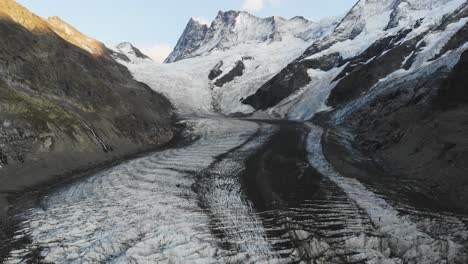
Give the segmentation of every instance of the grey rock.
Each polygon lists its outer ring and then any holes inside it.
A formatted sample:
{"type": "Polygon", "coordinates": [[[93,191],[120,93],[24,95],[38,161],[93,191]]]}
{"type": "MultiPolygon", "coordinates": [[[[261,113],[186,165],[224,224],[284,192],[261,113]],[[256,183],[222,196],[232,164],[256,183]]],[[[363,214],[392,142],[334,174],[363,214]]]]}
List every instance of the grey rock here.
{"type": "Polygon", "coordinates": [[[278,74],[260,88],[255,94],[251,95],[242,101],[242,103],[249,105],[258,110],[265,110],[274,106],[293,93],[310,82],[311,80],[307,72],[307,68],[305,64],[300,62],[295,62],[290,64],[278,74]]]}
{"type": "Polygon", "coordinates": [[[319,58],[313,59],[306,59],[301,62],[302,63],[308,68],[313,69],[318,69],[324,71],[328,71],[335,67],[338,67],[342,65],[345,61],[339,53],[330,53],[332,54],[325,55],[319,58]]]}
{"type": "Polygon", "coordinates": [[[221,61],[220,62],[216,64],[212,70],[210,71],[209,76],[208,75],[209,80],[213,80],[220,76],[223,72],[221,69],[224,63],[225,62],[221,61]]]}
{"type": "Polygon", "coordinates": [[[179,39],[174,49],[165,61],[165,63],[171,63],[184,58],[188,57],[192,52],[200,47],[205,39],[206,35],[208,31],[208,26],[201,23],[191,18],[188,23],[182,35],[179,39]]]}
{"type": "Polygon", "coordinates": [[[221,87],[227,83],[232,81],[235,78],[243,75],[245,68],[245,66],[243,62],[241,61],[237,61],[233,69],[217,80],[215,83],[216,86],[221,87]]]}

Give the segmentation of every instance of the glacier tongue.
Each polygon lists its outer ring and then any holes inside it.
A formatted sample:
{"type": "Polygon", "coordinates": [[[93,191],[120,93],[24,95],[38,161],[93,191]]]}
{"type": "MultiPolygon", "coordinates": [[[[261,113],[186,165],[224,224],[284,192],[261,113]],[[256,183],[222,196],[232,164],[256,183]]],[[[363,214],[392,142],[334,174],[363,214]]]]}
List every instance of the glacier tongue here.
{"type": "Polygon", "coordinates": [[[252,152],[269,136],[267,127],[263,128],[253,122],[221,119],[198,119],[188,121],[194,132],[191,136],[200,138],[187,146],[171,149],[121,164],[78,183],[63,187],[44,199],[40,207],[29,210],[22,215],[22,229],[15,239],[27,236],[32,242],[23,248],[12,251],[7,263],[19,263],[32,257],[31,252],[38,251],[45,262],[58,263],[187,263],[208,263],[231,262],[248,259],[250,253],[258,260],[275,259],[275,253],[270,252],[261,224],[247,201],[241,197],[243,191],[233,192],[233,188],[240,188],[238,173],[242,168],[242,161],[228,153],[235,151],[252,152]],[[210,222],[214,219],[220,223],[218,229],[229,229],[231,243],[238,244],[241,250],[230,251],[219,246],[224,242],[212,235],[210,222]],[[226,153],[226,157],[218,165],[217,156],[226,153]],[[204,206],[199,207],[199,199],[203,199],[204,206]],[[205,194],[203,190],[211,191],[205,194]]]}
{"type": "MultiPolygon", "coordinates": [[[[399,263],[463,263],[468,257],[466,246],[461,243],[468,238],[467,219],[455,215],[421,210],[407,206],[401,207],[372,191],[357,180],[339,175],[325,160],[320,142],[323,129],[312,125],[290,122],[289,131],[305,131],[289,134],[292,138],[279,137],[288,144],[302,138],[307,141],[308,159],[313,168],[321,174],[304,175],[304,164],[297,164],[298,160],[286,161],[298,168],[298,180],[290,179],[299,190],[302,182],[307,186],[299,196],[288,197],[287,192],[265,191],[274,189],[270,177],[259,176],[258,171],[245,168],[246,160],[260,150],[273,158],[270,162],[282,164],[290,152],[282,152],[283,146],[265,144],[277,135],[276,127],[283,128],[284,122],[259,122],[212,117],[187,119],[186,135],[192,142],[126,162],[55,190],[41,200],[40,204],[18,216],[21,224],[15,238],[19,247],[12,251],[6,263],[38,262],[55,263],[284,263],[307,261],[318,263],[399,263]],[[243,176],[259,180],[263,188],[254,189],[256,193],[266,194],[266,209],[260,209],[258,201],[252,198],[250,191],[243,181],[243,176]]],[[[267,162],[259,169],[268,175],[271,164],[267,162]]],[[[280,180],[292,176],[279,174],[280,180]]],[[[263,154],[254,157],[267,160],[263,154]]]]}

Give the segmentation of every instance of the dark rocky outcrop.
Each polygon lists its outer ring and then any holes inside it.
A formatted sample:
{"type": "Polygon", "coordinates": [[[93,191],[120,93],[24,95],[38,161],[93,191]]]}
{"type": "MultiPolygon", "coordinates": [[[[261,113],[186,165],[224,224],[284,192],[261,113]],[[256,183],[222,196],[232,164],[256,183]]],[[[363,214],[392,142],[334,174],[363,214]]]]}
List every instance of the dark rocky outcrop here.
{"type": "Polygon", "coordinates": [[[313,69],[318,69],[324,71],[328,71],[335,67],[343,65],[345,61],[339,53],[330,53],[332,54],[325,55],[321,57],[313,59],[306,59],[301,62],[308,68],[313,69]]]}
{"type": "Polygon", "coordinates": [[[220,76],[223,72],[221,69],[224,63],[225,62],[221,61],[220,62],[216,64],[212,70],[210,71],[209,76],[208,75],[209,80],[213,80],[220,76]]]}
{"type": "Polygon", "coordinates": [[[290,64],[271,80],[266,83],[252,95],[243,100],[242,103],[249,105],[258,110],[265,110],[277,104],[290,95],[310,82],[311,80],[307,72],[308,69],[304,63],[294,62],[290,64]]]}
{"type": "Polygon", "coordinates": [[[312,81],[307,72],[308,69],[316,69],[324,71],[328,71],[335,67],[341,66],[346,62],[339,53],[330,53],[332,54],[325,55],[318,58],[311,59],[297,60],[290,64],[279,73],[258,89],[256,93],[241,101],[243,103],[249,105],[258,110],[264,110],[273,107],[292,94],[312,81]]]}
{"type": "MultiPolygon", "coordinates": [[[[423,76],[413,80],[399,83],[387,88],[390,92],[384,93],[374,99],[370,105],[364,107],[349,117],[344,124],[348,127],[353,127],[354,138],[353,145],[367,153],[382,169],[379,175],[388,175],[383,177],[396,177],[412,183],[414,190],[434,200],[434,206],[468,214],[468,196],[466,190],[468,186],[468,143],[466,135],[468,128],[468,93],[466,89],[468,62],[468,51],[465,51],[456,67],[450,73],[444,67],[432,74],[423,76]]],[[[336,168],[343,168],[342,161],[336,168]]]]}
{"type": "Polygon", "coordinates": [[[344,76],[337,84],[330,94],[327,103],[334,107],[354,99],[365,93],[382,78],[401,68],[405,59],[416,47],[420,38],[414,38],[396,47],[392,47],[392,42],[393,38],[386,38],[376,42],[372,45],[362,54],[351,60],[350,66],[346,67],[339,77],[344,76]],[[365,58],[372,61],[366,62],[365,58]],[[372,60],[373,54],[376,58],[372,60]]]}
{"type": "MultiPolygon", "coordinates": [[[[451,14],[446,15],[440,22],[418,36],[402,42],[416,28],[421,27],[421,20],[393,35],[388,35],[376,41],[363,52],[345,60],[334,53],[311,60],[310,56],[325,50],[345,36],[351,38],[355,35],[352,30],[336,29],[333,37],[327,37],[311,45],[295,63],[302,64],[304,69],[310,68],[326,71],[346,64],[343,70],[332,81],[337,83],[332,90],[327,103],[335,109],[331,112],[317,114],[314,120],[328,127],[323,140],[325,154],[334,167],[344,175],[357,178],[362,182],[372,187],[373,182],[386,182],[388,194],[399,196],[397,200],[407,197],[411,205],[468,213],[468,196],[466,190],[468,186],[468,143],[466,135],[468,120],[468,95],[466,87],[468,72],[468,50],[463,53],[457,65],[452,69],[450,65],[458,51],[468,40],[467,25],[462,26],[448,41],[443,43],[442,47],[428,63],[438,59],[439,68],[414,64],[422,51],[426,52],[429,44],[421,41],[427,34],[444,32],[449,24],[456,23],[468,15],[468,4],[465,3],[451,14]],[[399,69],[405,69],[407,74],[390,82],[381,80],[399,69]],[[329,117],[336,122],[326,123],[329,117]]],[[[260,96],[249,102],[257,109],[272,107],[275,103],[260,105],[261,98],[270,98],[280,92],[267,85],[257,92],[260,96]]],[[[397,27],[400,17],[408,10],[395,10],[387,29],[397,27]]],[[[285,71],[274,77],[278,82],[288,79],[296,74],[298,68],[285,71]]],[[[349,28],[360,29],[358,21],[349,28]]],[[[287,86],[281,92],[288,93],[287,86]]]]}
{"type": "Polygon", "coordinates": [[[172,107],[168,100],[145,85],[134,80],[129,71],[111,58],[106,48],[97,41],[76,33],[67,34],[58,18],[53,19],[53,24],[33,14],[12,0],[0,0],[0,96],[0,219],[4,220],[6,209],[6,194],[19,194],[26,189],[54,180],[58,176],[78,172],[125,156],[154,148],[170,140],[173,135],[172,122],[172,107]]]}
{"type": "MultiPolygon", "coordinates": [[[[328,103],[332,105],[355,97],[369,88],[378,80],[378,76],[385,76],[398,65],[396,60],[394,65],[384,66],[380,65],[380,70],[375,69],[375,73],[364,76],[365,71],[353,70],[356,68],[368,67],[370,68],[375,65],[365,65],[366,62],[380,55],[386,50],[391,49],[393,44],[405,37],[412,30],[400,32],[396,35],[379,40],[368,48],[364,53],[345,59],[337,52],[330,53],[316,58],[309,58],[313,55],[318,54],[328,49],[336,43],[356,38],[364,29],[367,22],[367,9],[377,10],[388,6],[390,1],[359,1],[336,26],[332,33],[312,43],[304,52],[301,56],[275,76],[258,90],[256,94],[249,97],[242,103],[249,104],[257,110],[264,110],[274,106],[282,100],[307,84],[311,81],[309,77],[301,77],[307,74],[307,69],[312,69],[328,71],[334,68],[343,66],[345,63],[349,63],[338,79],[345,77],[334,91],[328,103]],[[365,79],[367,83],[362,86],[355,81],[355,79],[365,79]],[[281,85],[291,81],[292,87],[289,85],[281,85]],[[363,76],[356,76],[359,72],[363,76]],[[269,99],[261,99],[262,96],[269,99]],[[354,86],[348,87],[350,83],[354,86]],[[279,88],[284,86],[284,90],[279,88]],[[256,102],[261,100],[265,102],[256,102]]],[[[396,53],[404,53],[412,47],[406,49],[393,51],[396,53]]],[[[374,64],[378,65],[379,61],[375,61],[374,64]]],[[[399,54],[394,56],[399,58],[399,54]]]]}
{"type": "Polygon", "coordinates": [[[457,48],[463,44],[464,43],[465,43],[468,38],[468,26],[466,23],[456,34],[451,37],[449,41],[445,44],[438,54],[434,56],[435,57],[431,59],[434,60],[440,57],[445,54],[449,51],[457,48]]]}
{"type": "Polygon", "coordinates": [[[122,53],[114,51],[110,49],[108,50],[110,51],[108,51],[111,56],[116,60],[120,60],[125,62],[130,64],[131,60],[129,57],[122,53]]]}
{"type": "MultiPolygon", "coordinates": [[[[441,88],[438,92],[438,94],[434,102],[434,106],[436,110],[441,111],[447,111],[453,109],[462,108],[468,106],[468,89],[466,89],[468,82],[468,51],[465,51],[462,55],[458,63],[443,84],[441,88]]],[[[468,36],[466,36],[465,41],[468,39],[468,36]]]]}
{"type": "Polygon", "coordinates": [[[232,69],[226,74],[217,80],[214,84],[219,87],[221,87],[230,82],[235,78],[243,75],[245,68],[245,66],[243,62],[241,61],[237,61],[233,69],[232,69]]]}

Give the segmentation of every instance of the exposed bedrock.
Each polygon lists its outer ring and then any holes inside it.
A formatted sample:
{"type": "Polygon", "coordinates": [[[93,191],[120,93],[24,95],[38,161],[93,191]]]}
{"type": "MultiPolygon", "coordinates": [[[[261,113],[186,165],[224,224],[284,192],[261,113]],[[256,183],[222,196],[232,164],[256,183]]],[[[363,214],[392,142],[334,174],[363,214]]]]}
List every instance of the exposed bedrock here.
{"type": "MultiPolygon", "coordinates": [[[[219,87],[221,87],[227,83],[228,83],[234,80],[234,78],[238,77],[243,75],[245,68],[245,67],[244,63],[240,60],[238,61],[237,61],[234,67],[227,73],[221,77],[217,80],[216,80],[214,84],[219,87]]],[[[216,73],[219,73],[218,76],[222,73],[222,70],[220,74],[219,72],[216,73]]]]}
{"type": "MultiPolygon", "coordinates": [[[[417,192],[434,200],[434,206],[458,212],[468,213],[468,195],[466,191],[468,187],[468,140],[466,136],[468,129],[468,90],[465,89],[468,76],[468,51],[464,51],[460,60],[452,71],[442,68],[432,74],[408,81],[397,83],[388,88],[389,92],[381,94],[372,100],[370,104],[361,108],[348,117],[344,125],[352,128],[352,143],[356,148],[361,150],[379,166],[381,176],[407,181],[409,185],[414,186],[413,192],[417,192]]],[[[345,163],[358,164],[363,162],[332,160],[337,168],[343,168],[345,163]]],[[[324,141],[326,145],[333,141],[337,134],[330,133],[324,141]]]]}
{"type": "Polygon", "coordinates": [[[242,103],[249,105],[258,110],[265,110],[277,104],[290,95],[310,82],[311,80],[307,72],[307,68],[304,63],[298,62],[294,62],[290,64],[277,75],[265,84],[252,95],[243,100],[242,103]]]}
{"type": "Polygon", "coordinates": [[[336,52],[313,58],[302,57],[289,65],[264,85],[254,94],[243,101],[244,104],[247,104],[258,110],[264,110],[273,107],[292,94],[307,85],[311,80],[307,72],[309,68],[326,72],[348,63],[342,72],[338,75],[334,81],[338,81],[337,85],[332,91],[327,103],[332,106],[336,106],[340,104],[356,98],[369,89],[381,78],[400,68],[402,63],[405,59],[414,49],[420,38],[414,38],[402,44],[397,43],[402,39],[412,30],[402,30],[398,34],[383,38],[378,40],[371,45],[363,53],[351,58],[345,59],[337,52],[336,52]]]}
{"type": "Polygon", "coordinates": [[[224,62],[221,60],[222,61],[218,62],[210,72],[208,78],[210,79],[208,80],[213,80],[222,74],[224,72],[221,69],[222,65],[223,67],[224,62]]]}

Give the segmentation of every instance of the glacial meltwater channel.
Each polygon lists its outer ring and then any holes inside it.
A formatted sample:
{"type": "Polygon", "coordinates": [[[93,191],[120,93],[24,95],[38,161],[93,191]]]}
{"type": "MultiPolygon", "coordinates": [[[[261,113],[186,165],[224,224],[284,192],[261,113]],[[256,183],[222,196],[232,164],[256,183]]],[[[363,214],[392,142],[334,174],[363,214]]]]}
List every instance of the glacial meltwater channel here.
{"type": "Polygon", "coordinates": [[[191,118],[185,120],[187,127],[184,133],[188,143],[125,162],[74,183],[49,191],[36,206],[17,215],[20,225],[12,242],[15,246],[4,261],[8,263],[260,263],[467,263],[468,220],[462,216],[412,207],[384,196],[355,179],[338,174],[323,156],[321,143],[322,129],[312,124],[281,121],[242,120],[222,118],[191,118]]]}

